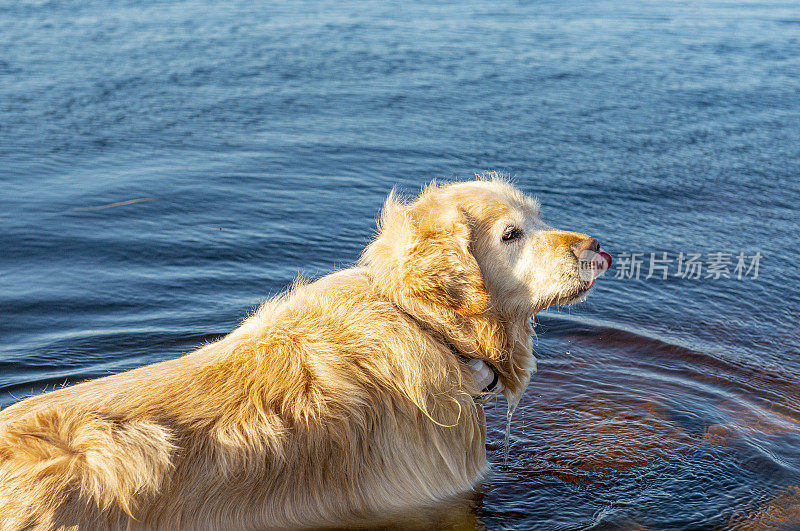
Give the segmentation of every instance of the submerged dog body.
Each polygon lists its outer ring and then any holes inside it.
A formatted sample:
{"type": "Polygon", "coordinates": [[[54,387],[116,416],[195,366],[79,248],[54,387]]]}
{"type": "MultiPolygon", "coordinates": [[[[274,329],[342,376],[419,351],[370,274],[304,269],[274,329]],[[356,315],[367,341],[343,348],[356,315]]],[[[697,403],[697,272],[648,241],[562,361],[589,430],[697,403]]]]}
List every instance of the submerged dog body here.
{"type": "Polygon", "coordinates": [[[499,179],[428,187],[417,200],[404,204],[391,195],[384,206],[379,233],[355,267],[303,284],[264,304],[228,336],[182,357],[28,398],[0,412],[0,529],[77,527],[133,527],[249,529],[361,525],[470,490],[486,470],[484,418],[471,372],[461,357],[481,359],[496,373],[511,401],[522,396],[534,361],[529,346],[531,315],[545,307],[579,300],[590,287],[578,272],[577,251],[598,246],[588,235],[551,229],[540,220],[537,203],[499,179]]]}

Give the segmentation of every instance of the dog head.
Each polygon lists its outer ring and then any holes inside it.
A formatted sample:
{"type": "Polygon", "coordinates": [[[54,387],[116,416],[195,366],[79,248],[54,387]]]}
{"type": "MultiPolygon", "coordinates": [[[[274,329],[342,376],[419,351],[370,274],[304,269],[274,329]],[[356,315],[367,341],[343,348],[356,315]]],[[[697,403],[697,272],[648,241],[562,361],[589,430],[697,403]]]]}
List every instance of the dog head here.
{"type": "Polygon", "coordinates": [[[597,272],[610,265],[610,256],[598,253],[599,242],[584,234],[551,228],[541,219],[538,201],[525,195],[495,174],[494,178],[439,186],[435,184],[428,186],[416,200],[404,205],[391,193],[384,206],[378,238],[365,250],[365,258],[379,284],[409,300],[424,300],[467,316],[489,312],[506,320],[526,319],[553,304],[569,304],[582,299],[592,285],[597,272]],[[601,259],[589,260],[598,254],[601,259]]]}

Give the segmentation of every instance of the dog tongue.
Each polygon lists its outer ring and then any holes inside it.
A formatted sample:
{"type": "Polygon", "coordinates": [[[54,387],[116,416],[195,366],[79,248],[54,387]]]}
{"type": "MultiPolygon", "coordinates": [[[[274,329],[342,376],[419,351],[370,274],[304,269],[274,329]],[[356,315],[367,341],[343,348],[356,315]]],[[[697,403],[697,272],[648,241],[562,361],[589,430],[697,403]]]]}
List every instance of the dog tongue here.
{"type": "Polygon", "coordinates": [[[605,252],[601,251],[597,253],[602,256],[606,262],[606,269],[610,267],[612,263],[612,259],[611,255],[605,252]]]}
{"type": "Polygon", "coordinates": [[[605,263],[604,268],[603,266],[598,274],[594,274],[597,270],[594,262],[592,262],[592,274],[591,278],[586,287],[587,290],[592,286],[596,278],[611,266],[612,262],[612,257],[607,253],[601,251],[601,252],[596,253],[602,257],[605,263]]]}

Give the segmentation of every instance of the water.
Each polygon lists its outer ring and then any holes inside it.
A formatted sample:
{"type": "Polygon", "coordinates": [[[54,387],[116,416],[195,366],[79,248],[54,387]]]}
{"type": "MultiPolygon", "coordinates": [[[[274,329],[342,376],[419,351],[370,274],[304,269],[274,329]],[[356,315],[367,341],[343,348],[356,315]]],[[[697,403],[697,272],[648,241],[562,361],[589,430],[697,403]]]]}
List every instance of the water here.
{"type": "Polygon", "coordinates": [[[487,411],[489,457],[496,466],[475,497],[474,523],[489,528],[720,527],[777,521],[800,526],[800,344],[797,255],[800,148],[800,10],[796,2],[646,2],[633,1],[401,3],[341,2],[238,3],[203,1],[151,3],[52,0],[6,3],[0,7],[0,406],[30,393],[178,356],[231,329],[263,299],[283,289],[299,272],[315,277],[352,263],[371,236],[380,204],[392,186],[413,194],[430,178],[465,177],[485,168],[509,172],[526,192],[538,195],[551,224],[592,234],[615,258],[615,269],[598,281],[587,303],[538,316],[536,347],[540,367],[514,415],[508,466],[502,466],[505,407],[501,402],[487,411]],[[762,253],[758,278],[690,279],[649,273],[647,259],[639,278],[614,278],[631,252],[684,253],[762,253]]]}
{"type": "Polygon", "coordinates": [[[503,464],[507,466],[508,464],[510,442],[510,438],[513,415],[514,412],[519,403],[518,401],[508,400],[507,406],[504,437],[503,456],[503,464]]]}

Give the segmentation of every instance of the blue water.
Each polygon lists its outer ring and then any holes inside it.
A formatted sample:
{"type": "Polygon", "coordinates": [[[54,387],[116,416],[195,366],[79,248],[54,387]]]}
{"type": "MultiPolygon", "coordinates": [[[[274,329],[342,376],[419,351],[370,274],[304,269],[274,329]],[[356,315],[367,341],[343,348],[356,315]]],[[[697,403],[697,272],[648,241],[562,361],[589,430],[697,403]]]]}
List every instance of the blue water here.
{"type": "Polygon", "coordinates": [[[178,356],[230,330],[265,297],[280,291],[300,273],[314,277],[351,264],[373,232],[380,203],[392,187],[412,195],[431,179],[467,178],[481,169],[504,170],[524,191],[539,196],[550,224],[595,235],[621,266],[627,253],[646,253],[640,279],[604,276],[587,303],[538,316],[536,350],[541,366],[514,417],[509,465],[502,466],[503,403],[488,411],[490,457],[496,467],[475,495],[473,524],[491,529],[649,527],[693,528],[755,525],[770,505],[781,507],[777,521],[800,527],[800,280],[798,254],[800,186],[800,6],[795,2],[696,1],[496,2],[235,2],[194,1],[158,3],[53,0],[3,3],[0,13],[0,407],[33,392],[178,356]],[[758,277],[687,279],[657,274],[645,281],[650,253],[700,253],[761,254],[758,277]]]}

